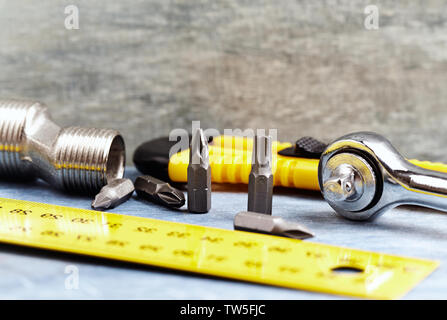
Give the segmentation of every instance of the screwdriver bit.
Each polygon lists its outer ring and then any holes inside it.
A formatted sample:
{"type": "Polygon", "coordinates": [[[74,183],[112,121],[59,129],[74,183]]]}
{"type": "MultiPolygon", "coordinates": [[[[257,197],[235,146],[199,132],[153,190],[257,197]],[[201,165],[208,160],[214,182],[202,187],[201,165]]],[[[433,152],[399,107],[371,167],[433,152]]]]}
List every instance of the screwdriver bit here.
{"type": "Polygon", "coordinates": [[[209,164],[209,156],[208,143],[205,137],[202,129],[197,129],[193,134],[191,142],[190,151],[189,163],[187,171],[188,206],[188,211],[195,213],[205,213],[209,211],[211,207],[211,168],[209,164]]]}
{"type": "Polygon", "coordinates": [[[111,209],[127,201],[131,197],[134,190],[134,186],[131,180],[126,178],[121,179],[117,179],[113,180],[102,188],[95,198],[92,203],[92,208],[99,210],[111,209]]]}
{"type": "Polygon", "coordinates": [[[234,228],[238,230],[261,233],[274,235],[298,239],[306,239],[314,236],[314,234],[298,223],[287,221],[279,217],[276,217],[254,212],[239,212],[234,219],[234,228]]]}
{"type": "Polygon", "coordinates": [[[157,179],[153,177],[148,175],[140,176],[135,180],[135,189],[138,196],[142,198],[165,206],[171,208],[178,208],[182,207],[185,203],[185,197],[183,192],[173,187],[168,183],[157,179]]]}
{"type": "Polygon", "coordinates": [[[273,177],[271,165],[272,159],[272,144],[271,137],[267,136],[255,136],[253,145],[252,166],[249,177],[248,194],[248,211],[262,213],[271,215],[272,211],[273,181],[273,177]]]}

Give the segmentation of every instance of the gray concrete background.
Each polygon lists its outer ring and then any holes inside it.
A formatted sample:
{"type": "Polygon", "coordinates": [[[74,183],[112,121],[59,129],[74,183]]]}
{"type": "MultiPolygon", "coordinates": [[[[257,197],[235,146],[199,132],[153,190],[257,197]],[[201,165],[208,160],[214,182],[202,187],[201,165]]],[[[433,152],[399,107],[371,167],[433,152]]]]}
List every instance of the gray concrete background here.
{"type": "Polygon", "coordinates": [[[6,98],[31,98],[46,102],[57,122],[64,124],[118,128],[126,138],[129,158],[138,144],[148,139],[168,134],[171,129],[179,127],[190,128],[192,120],[201,120],[203,128],[278,128],[280,140],[292,140],[303,135],[310,135],[329,140],[348,132],[359,130],[372,130],[384,134],[407,156],[428,160],[447,161],[447,153],[443,148],[447,141],[447,89],[447,1],[310,1],[162,0],[102,1],[0,0],[0,96],[6,98]],[[376,4],[380,11],[380,29],[375,31],[364,30],[365,5],[376,4]],[[71,3],[79,7],[80,30],[66,30],[64,8],[71,3]]]}

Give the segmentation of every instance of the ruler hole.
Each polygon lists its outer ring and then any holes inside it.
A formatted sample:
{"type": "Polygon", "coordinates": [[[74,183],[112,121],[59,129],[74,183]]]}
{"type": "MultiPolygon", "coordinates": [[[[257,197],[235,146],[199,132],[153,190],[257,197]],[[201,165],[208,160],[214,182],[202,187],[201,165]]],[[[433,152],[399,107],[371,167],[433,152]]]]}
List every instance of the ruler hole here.
{"type": "Polygon", "coordinates": [[[365,271],[361,268],[348,266],[338,266],[340,267],[335,267],[331,269],[331,271],[337,274],[347,274],[345,275],[358,274],[363,272],[365,271]]]}

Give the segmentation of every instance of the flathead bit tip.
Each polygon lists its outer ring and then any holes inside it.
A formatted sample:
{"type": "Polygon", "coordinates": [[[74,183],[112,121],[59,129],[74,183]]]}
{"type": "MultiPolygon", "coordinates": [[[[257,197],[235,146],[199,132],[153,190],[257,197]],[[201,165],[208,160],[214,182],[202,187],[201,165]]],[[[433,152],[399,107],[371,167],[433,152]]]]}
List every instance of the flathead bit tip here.
{"type": "Polygon", "coordinates": [[[111,206],[112,202],[110,198],[102,196],[103,195],[97,195],[93,201],[92,202],[92,208],[101,210],[102,209],[107,209],[111,206]]]}

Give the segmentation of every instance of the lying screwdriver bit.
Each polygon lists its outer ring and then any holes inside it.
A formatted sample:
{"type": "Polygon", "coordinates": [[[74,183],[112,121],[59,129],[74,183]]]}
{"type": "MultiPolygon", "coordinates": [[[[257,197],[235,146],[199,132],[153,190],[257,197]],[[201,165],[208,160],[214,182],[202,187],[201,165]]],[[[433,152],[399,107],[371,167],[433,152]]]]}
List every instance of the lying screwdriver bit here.
{"type": "Polygon", "coordinates": [[[113,180],[102,188],[95,198],[92,203],[92,208],[99,210],[111,209],[127,201],[131,197],[134,190],[134,186],[131,180],[126,178],[121,179],[117,179],[113,180]]]}
{"type": "Polygon", "coordinates": [[[314,234],[298,223],[287,221],[279,217],[276,217],[254,212],[239,212],[234,219],[234,228],[238,230],[261,233],[274,235],[298,239],[306,239],[314,236],[314,234]]]}
{"type": "Polygon", "coordinates": [[[272,159],[272,145],[271,138],[266,136],[255,136],[253,145],[252,166],[249,177],[248,194],[248,211],[262,213],[271,215],[272,211],[273,181],[273,177],[271,165],[272,159]]]}
{"type": "Polygon", "coordinates": [[[207,139],[205,137],[202,129],[197,129],[193,134],[191,142],[190,151],[189,163],[187,171],[188,206],[188,211],[195,213],[205,213],[209,211],[211,207],[211,168],[209,164],[209,155],[207,139]]]}
{"type": "Polygon", "coordinates": [[[142,198],[165,206],[171,208],[178,208],[182,207],[185,203],[185,197],[183,192],[173,187],[168,183],[157,179],[153,177],[148,175],[143,175],[145,176],[140,176],[136,179],[134,184],[137,195],[142,198]]]}

